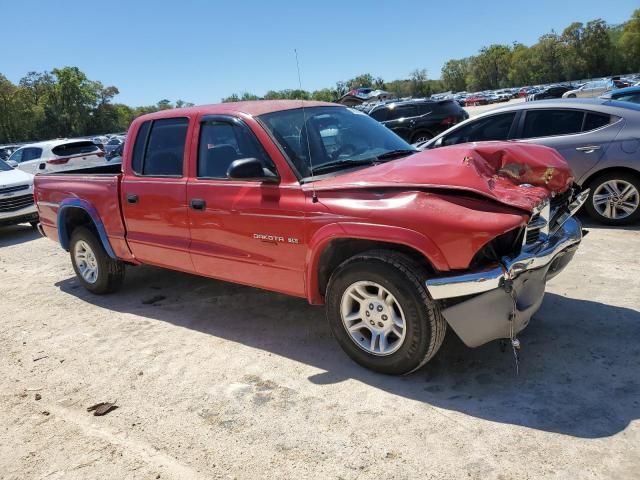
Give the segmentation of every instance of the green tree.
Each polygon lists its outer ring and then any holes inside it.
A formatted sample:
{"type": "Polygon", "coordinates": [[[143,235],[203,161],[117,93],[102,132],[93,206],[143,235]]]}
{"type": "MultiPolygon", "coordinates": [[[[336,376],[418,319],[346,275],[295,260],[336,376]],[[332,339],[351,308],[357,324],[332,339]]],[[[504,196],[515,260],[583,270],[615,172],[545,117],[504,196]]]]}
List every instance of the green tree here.
{"type": "Polygon", "coordinates": [[[630,20],[624,24],[620,38],[618,43],[619,49],[624,59],[624,66],[629,71],[640,72],[640,8],[634,11],[630,20]]]}
{"type": "Polygon", "coordinates": [[[441,77],[445,89],[457,92],[463,91],[467,89],[466,81],[469,71],[469,59],[461,59],[457,60],[453,59],[446,62],[442,68],[441,77]]]}
{"type": "Polygon", "coordinates": [[[427,70],[425,69],[416,69],[410,73],[411,91],[411,95],[417,97],[422,97],[429,96],[431,93],[430,88],[428,83],[427,70]]]}

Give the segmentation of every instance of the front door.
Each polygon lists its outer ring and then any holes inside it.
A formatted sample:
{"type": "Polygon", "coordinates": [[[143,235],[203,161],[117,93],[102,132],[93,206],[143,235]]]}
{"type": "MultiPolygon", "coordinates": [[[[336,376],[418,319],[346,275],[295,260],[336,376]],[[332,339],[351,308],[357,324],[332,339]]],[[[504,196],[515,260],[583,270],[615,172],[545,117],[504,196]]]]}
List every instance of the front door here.
{"type": "Polygon", "coordinates": [[[141,124],[137,133],[130,164],[126,166],[125,174],[121,184],[121,203],[127,231],[127,240],[134,255],[141,262],[169,268],[192,272],[193,268],[189,251],[190,235],[188,221],[188,210],[186,197],[187,181],[185,173],[187,162],[185,155],[189,120],[183,117],[177,117],[148,121],[141,124]]]}
{"type": "Polygon", "coordinates": [[[236,180],[227,177],[227,170],[234,160],[251,157],[260,159],[267,174],[277,176],[275,166],[245,122],[235,117],[215,115],[203,118],[198,126],[199,130],[193,137],[198,143],[195,165],[187,186],[191,235],[191,256],[196,271],[203,275],[304,297],[304,267],[305,262],[304,231],[304,196],[298,184],[285,185],[275,182],[236,180]]]}

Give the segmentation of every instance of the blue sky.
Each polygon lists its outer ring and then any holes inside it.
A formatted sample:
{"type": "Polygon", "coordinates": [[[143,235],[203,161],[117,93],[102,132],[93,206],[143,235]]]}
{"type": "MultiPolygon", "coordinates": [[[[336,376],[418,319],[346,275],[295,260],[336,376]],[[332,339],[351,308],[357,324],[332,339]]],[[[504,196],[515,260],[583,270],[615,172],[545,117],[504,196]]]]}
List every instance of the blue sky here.
{"type": "Polygon", "coordinates": [[[336,81],[367,72],[388,80],[404,78],[415,68],[427,68],[430,78],[438,78],[442,64],[449,59],[471,55],[484,45],[517,41],[530,44],[552,29],[560,31],[572,21],[585,21],[600,17],[611,23],[624,22],[639,5],[637,0],[565,0],[526,2],[500,0],[480,2],[460,0],[455,2],[418,0],[385,2],[347,0],[299,1],[222,1],[112,0],[106,1],[0,0],[0,72],[16,83],[27,71],[40,71],[68,65],[79,66],[91,79],[119,87],[118,101],[133,105],[152,104],[163,98],[181,99],[199,104],[216,102],[230,93],[248,91],[261,95],[270,89],[298,88],[293,49],[299,49],[303,88],[311,90],[334,85],[336,81]]]}

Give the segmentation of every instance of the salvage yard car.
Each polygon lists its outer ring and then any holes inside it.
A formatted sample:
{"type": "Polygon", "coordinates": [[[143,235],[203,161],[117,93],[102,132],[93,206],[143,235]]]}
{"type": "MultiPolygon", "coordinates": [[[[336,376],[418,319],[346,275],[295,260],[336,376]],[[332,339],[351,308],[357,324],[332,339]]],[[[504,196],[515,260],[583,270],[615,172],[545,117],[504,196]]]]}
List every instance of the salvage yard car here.
{"type": "Polygon", "coordinates": [[[470,348],[504,337],[517,346],[517,336],[542,304],[546,281],[560,272],[572,258],[582,238],[581,225],[573,216],[586,197],[575,190],[571,171],[558,152],[543,146],[498,142],[476,147],[470,145],[420,152],[372,118],[357,110],[329,103],[280,100],[233,103],[167,110],[138,117],[131,125],[120,173],[71,174],[67,173],[37,175],[35,180],[41,232],[68,251],[79,282],[93,294],[111,293],[122,286],[126,265],[148,264],[234,282],[305,298],[312,304],[325,304],[330,328],[343,349],[356,362],[375,371],[391,374],[408,374],[428,362],[441,347],[448,324],[470,348]]]}
{"type": "Polygon", "coordinates": [[[75,139],[59,139],[25,145],[13,152],[8,161],[11,166],[32,174],[72,170],[81,170],[88,169],[105,164],[104,152],[90,140],[75,139]]]}
{"type": "Polygon", "coordinates": [[[31,223],[33,227],[37,224],[38,218],[37,210],[34,202],[33,189],[33,175],[21,171],[13,168],[0,159],[0,226],[12,225],[23,223],[31,223]]]}

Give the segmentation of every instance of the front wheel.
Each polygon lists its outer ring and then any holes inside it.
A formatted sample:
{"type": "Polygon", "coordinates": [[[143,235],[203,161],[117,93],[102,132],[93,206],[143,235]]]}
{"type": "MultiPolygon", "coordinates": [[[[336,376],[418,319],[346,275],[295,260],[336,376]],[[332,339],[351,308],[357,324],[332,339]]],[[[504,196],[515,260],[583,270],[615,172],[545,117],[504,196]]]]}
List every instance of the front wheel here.
{"type": "Polygon", "coordinates": [[[104,294],[116,291],[122,284],[126,268],[122,262],[109,257],[100,241],[92,231],[84,227],[77,227],[72,234],[70,244],[70,252],[72,265],[79,281],[89,291],[96,294],[104,294]]]}
{"type": "Polygon", "coordinates": [[[411,373],[426,364],[436,353],[442,344],[446,330],[446,323],[438,307],[429,296],[424,284],[426,270],[407,256],[391,251],[380,250],[367,252],[353,257],[341,264],[332,276],[327,289],[327,315],[331,330],[342,348],[356,363],[377,372],[394,375],[411,373]]]}
{"type": "Polygon", "coordinates": [[[585,207],[590,216],[599,222],[610,225],[624,225],[640,221],[640,177],[624,172],[612,172],[601,176],[590,182],[590,193],[585,207]]]}

